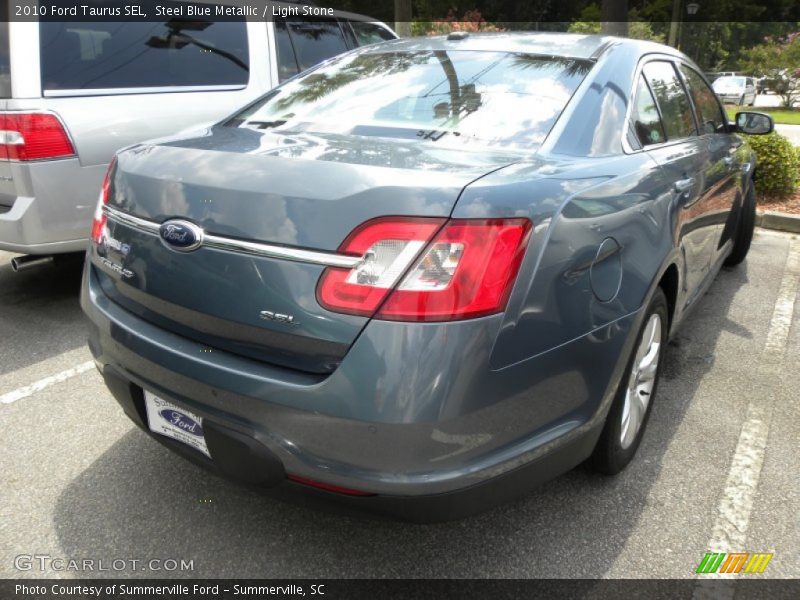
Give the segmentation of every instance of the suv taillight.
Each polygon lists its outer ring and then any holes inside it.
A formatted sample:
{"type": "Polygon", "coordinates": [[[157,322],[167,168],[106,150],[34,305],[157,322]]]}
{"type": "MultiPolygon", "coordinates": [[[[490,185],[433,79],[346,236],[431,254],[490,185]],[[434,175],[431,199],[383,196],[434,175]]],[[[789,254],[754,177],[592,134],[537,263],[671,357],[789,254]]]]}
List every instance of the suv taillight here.
{"type": "Polygon", "coordinates": [[[0,114],[0,159],[6,159],[22,161],[29,161],[60,158],[75,156],[75,150],[62,123],[54,114],[42,113],[7,112],[0,114]]]}
{"type": "Polygon", "coordinates": [[[318,302],[330,311],[370,316],[381,319],[407,321],[443,321],[464,319],[493,314],[504,310],[530,236],[531,222],[526,219],[455,220],[389,218],[370,221],[356,229],[340,247],[340,251],[361,256],[363,260],[352,269],[329,268],[324,272],[317,289],[318,302]]]}
{"type": "Polygon", "coordinates": [[[104,232],[107,222],[107,218],[102,208],[109,203],[111,179],[116,163],[116,156],[114,156],[111,161],[106,172],[102,185],[92,224],[91,235],[91,240],[96,244],[100,244],[103,242],[104,232]]]}

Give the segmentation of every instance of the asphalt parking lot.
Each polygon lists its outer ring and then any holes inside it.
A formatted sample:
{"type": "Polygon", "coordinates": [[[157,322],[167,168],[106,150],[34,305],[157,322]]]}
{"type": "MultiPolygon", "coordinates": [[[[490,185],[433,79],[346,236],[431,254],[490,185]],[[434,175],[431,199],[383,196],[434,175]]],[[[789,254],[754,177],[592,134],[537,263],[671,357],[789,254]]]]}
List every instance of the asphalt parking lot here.
{"type": "Polygon", "coordinates": [[[13,274],[6,252],[0,258],[0,577],[161,576],[214,577],[659,577],[690,578],[706,551],[774,553],[763,577],[800,577],[800,452],[800,403],[796,390],[800,353],[800,303],[796,302],[800,280],[800,237],[758,230],[748,261],[737,269],[724,270],[671,345],[649,427],[633,465],[613,479],[579,468],[549,483],[523,499],[463,521],[431,525],[414,525],[362,516],[346,516],[271,499],[206,473],[157,445],[128,421],[103,385],[85,345],[85,326],[78,302],[79,272],[47,266],[13,274]],[[192,560],[193,571],[155,572],[127,566],[123,571],[81,572],[16,568],[15,557],[34,554],[60,558],[192,560]]]}

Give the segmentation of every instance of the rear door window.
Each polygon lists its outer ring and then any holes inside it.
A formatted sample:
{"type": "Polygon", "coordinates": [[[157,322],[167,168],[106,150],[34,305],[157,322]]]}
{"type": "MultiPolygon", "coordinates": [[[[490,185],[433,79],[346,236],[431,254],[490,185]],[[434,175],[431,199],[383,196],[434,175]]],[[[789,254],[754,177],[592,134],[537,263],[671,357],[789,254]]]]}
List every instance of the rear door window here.
{"type": "MultiPolygon", "coordinates": [[[[9,34],[9,22],[0,20],[0,98],[11,98],[11,92],[10,57],[9,34]]],[[[3,9],[0,7],[0,18],[5,18],[3,14],[3,9]]]]}
{"type": "Polygon", "coordinates": [[[691,68],[681,65],[680,69],[685,79],[697,111],[702,133],[712,133],[724,131],[725,120],[716,95],[706,83],[700,75],[691,68]]]}
{"type": "Polygon", "coordinates": [[[636,138],[643,147],[656,144],[662,143],[666,140],[662,122],[655,101],[647,84],[642,76],[640,76],[637,88],[632,115],[633,126],[636,138]]]}
{"type": "Polygon", "coordinates": [[[325,60],[348,50],[344,35],[338,23],[334,20],[295,21],[287,20],[286,24],[299,71],[305,70],[325,60]]]}
{"type": "Polygon", "coordinates": [[[89,22],[40,22],[42,85],[44,91],[91,89],[227,86],[246,86],[249,79],[249,60],[246,22],[218,22],[172,19],[166,22],[133,22],[117,23],[89,22]]]}
{"type": "Polygon", "coordinates": [[[276,20],[274,24],[275,28],[277,59],[279,81],[282,82],[290,78],[299,72],[297,61],[290,37],[287,25],[284,20],[276,20]]]}
{"type": "Polygon", "coordinates": [[[358,21],[350,21],[350,24],[355,34],[359,46],[369,45],[370,44],[396,39],[392,33],[385,28],[375,23],[358,21]]]}
{"type": "Polygon", "coordinates": [[[338,21],[340,28],[344,35],[348,49],[358,48],[360,45],[357,40],[356,35],[353,29],[348,21],[343,19],[339,19],[338,21]]]}
{"type": "Polygon", "coordinates": [[[644,66],[643,73],[656,99],[661,115],[667,139],[673,141],[696,135],[696,129],[693,112],[687,95],[672,63],[664,61],[653,61],[644,66]]]}

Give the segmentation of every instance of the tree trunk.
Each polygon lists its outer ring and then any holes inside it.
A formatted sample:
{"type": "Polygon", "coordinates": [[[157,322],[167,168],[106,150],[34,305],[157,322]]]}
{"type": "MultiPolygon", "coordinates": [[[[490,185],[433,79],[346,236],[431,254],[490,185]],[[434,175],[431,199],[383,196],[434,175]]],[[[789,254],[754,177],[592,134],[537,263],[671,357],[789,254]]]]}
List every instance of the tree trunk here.
{"type": "Polygon", "coordinates": [[[678,33],[680,24],[681,12],[681,0],[674,0],[673,2],[672,13],[668,37],[667,43],[671,46],[678,48],[678,33]]]}
{"type": "Polygon", "coordinates": [[[461,108],[461,97],[458,77],[455,69],[451,61],[446,52],[442,51],[435,51],[434,53],[441,65],[448,81],[451,100],[449,109],[450,117],[455,116],[461,108]]]}
{"type": "Polygon", "coordinates": [[[412,0],[394,0],[395,16],[395,32],[401,37],[411,37],[412,6],[412,0]]]}
{"type": "Polygon", "coordinates": [[[602,0],[601,7],[601,25],[603,34],[626,37],[628,34],[628,25],[627,0],[602,0]]]}

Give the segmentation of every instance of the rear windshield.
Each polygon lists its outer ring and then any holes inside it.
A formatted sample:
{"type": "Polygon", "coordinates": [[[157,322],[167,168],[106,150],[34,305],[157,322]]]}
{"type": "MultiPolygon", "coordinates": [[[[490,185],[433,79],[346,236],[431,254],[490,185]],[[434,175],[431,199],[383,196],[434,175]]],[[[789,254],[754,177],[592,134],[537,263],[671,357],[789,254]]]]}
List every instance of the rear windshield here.
{"type": "Polygon", "coordinates": [[[718,86],[721,87],[745,87],[746,81],[744,77],[731,77],[728,76],[717,79],[714,83],[718,86]]]}
{"type": "Polygon", "coordinates": [[[513,53],[462,50],[458,51],[416,51],[392,52],[364,51],[348,54],[283,85],[229,121],[227,125],[279,131],[344,134],[413,139],[450,145],[471,143],[526,148],[541,143],[592,65],[591,61],[513,53]]]}
{"type": "MultiPolygon", "coordinates": [[[[9,25],[7,21],[0,20],[0,98],[11,98],[11,92],[10,59],[9,52],[9,25]]],[[[5,18],[4,10],[0,7],[0,18],[5,18]]]]}
{"type": "Polygon", "coordinates": [[[134,88],[151,88],[185,86],[245,86],[249,78],[249,62],[246,23],[195,21],[174,19],[167,22],[84,23],[76,22],[40,22],[42,85],[44,91],[87,89],[134,88]]]}

